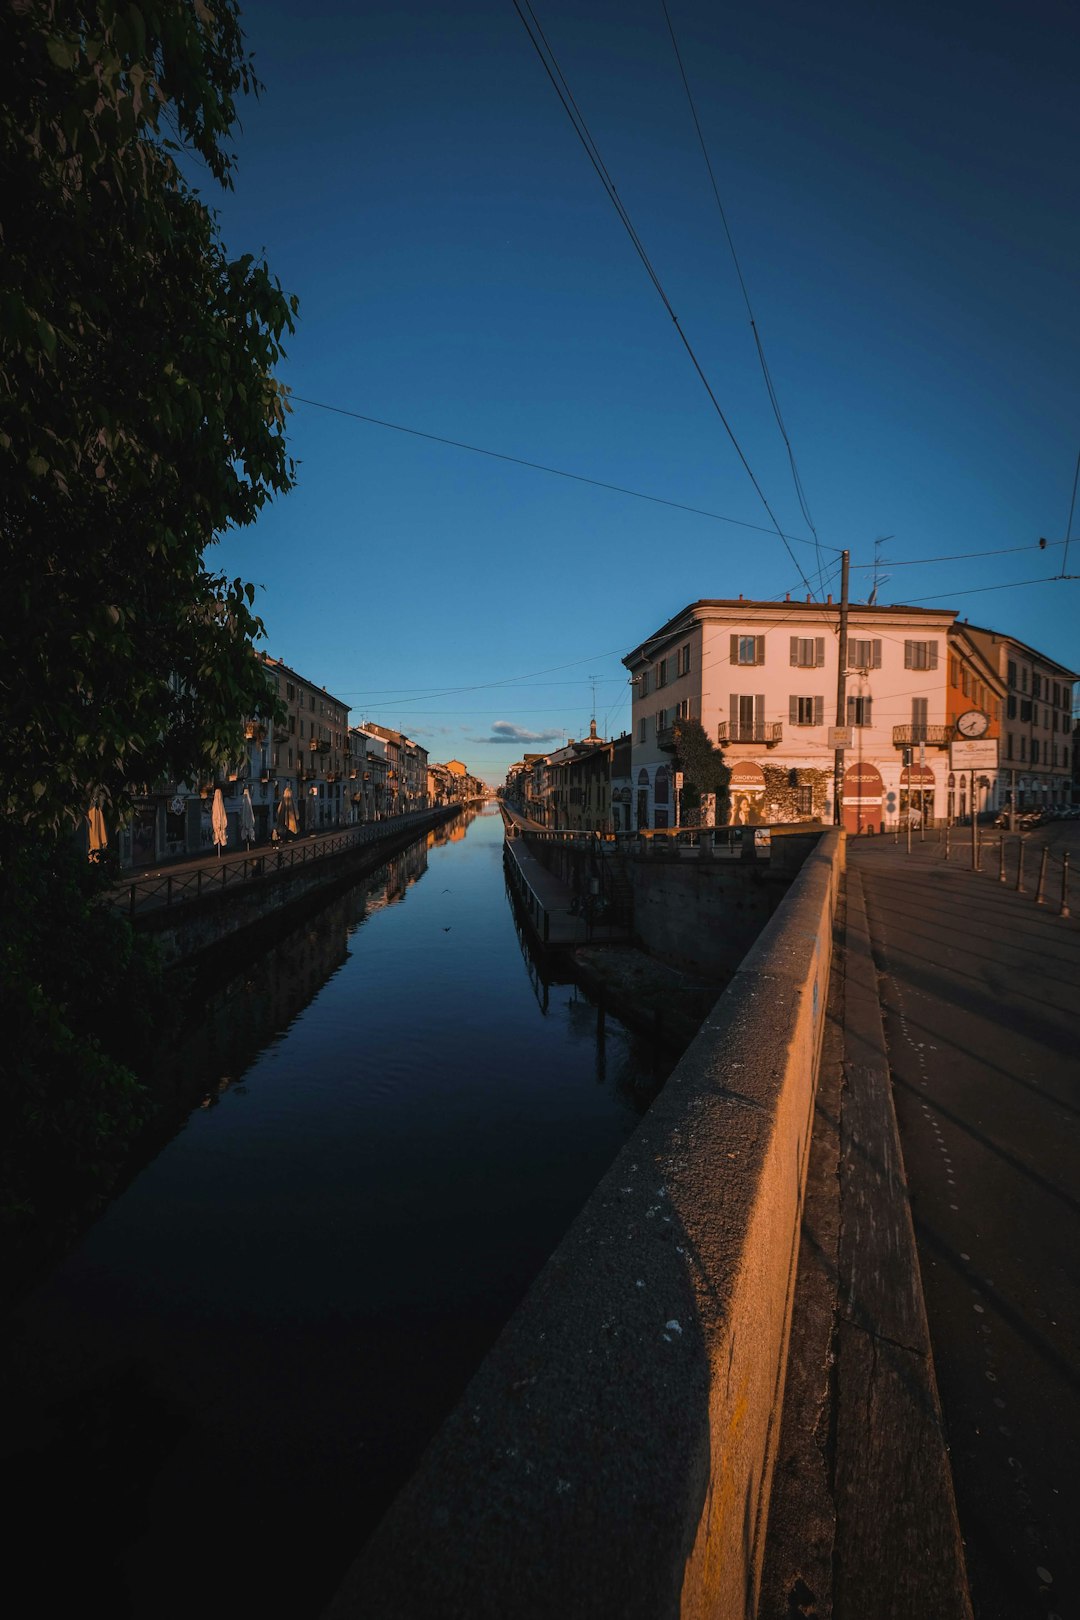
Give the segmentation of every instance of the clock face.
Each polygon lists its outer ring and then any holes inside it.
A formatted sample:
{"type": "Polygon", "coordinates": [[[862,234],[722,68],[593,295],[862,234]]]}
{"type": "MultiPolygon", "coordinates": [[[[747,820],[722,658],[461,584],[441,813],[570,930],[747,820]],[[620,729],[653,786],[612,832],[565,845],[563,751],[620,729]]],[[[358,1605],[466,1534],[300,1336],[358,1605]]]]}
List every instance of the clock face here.
{"type": "Polygon", "coordinates": [[[956,722],[956,730],[963,737],[971,739],[982,737],[988,728],[989,719],[985,712],[977,709],[972,709],[959,716],[956,722]]]}

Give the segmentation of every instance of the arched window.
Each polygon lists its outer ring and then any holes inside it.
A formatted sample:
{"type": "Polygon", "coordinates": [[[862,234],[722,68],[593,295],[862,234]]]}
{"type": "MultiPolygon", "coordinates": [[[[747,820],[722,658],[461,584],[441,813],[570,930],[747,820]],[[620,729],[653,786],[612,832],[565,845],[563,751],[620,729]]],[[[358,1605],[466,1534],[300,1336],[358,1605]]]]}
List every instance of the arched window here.
{"type": "Polygon", "coordinates": [[[662,766],[657,769],[654,787],[654,802],[658,805],[667,805],[669,801],[669,776],[667,767],[662,766]]]}

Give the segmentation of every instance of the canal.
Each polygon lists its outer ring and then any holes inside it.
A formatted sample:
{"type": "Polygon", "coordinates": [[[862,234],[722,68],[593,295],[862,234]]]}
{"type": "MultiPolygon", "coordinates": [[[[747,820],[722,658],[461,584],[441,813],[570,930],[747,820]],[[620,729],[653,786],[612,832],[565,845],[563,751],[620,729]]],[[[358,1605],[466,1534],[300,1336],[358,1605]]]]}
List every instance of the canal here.
{"type": "Polygon", "coordinates": [[[550,983],[521,940],[503,881],[501,817],[489,811],[424,839],[263,953],[238,953],[235,975],[214,988],[167,1065],[194,1103],[174,1132],[54,1272],[16,1307],[5,1338],[3,1451],[17,1506],[7,1517],[8,1589],[34,1593],[35,1611],[95,1606],[112,1616],[316,1616],[517,1302],[664,1079],[671,1059],[652,1050],[571,984],[550,983]]]}

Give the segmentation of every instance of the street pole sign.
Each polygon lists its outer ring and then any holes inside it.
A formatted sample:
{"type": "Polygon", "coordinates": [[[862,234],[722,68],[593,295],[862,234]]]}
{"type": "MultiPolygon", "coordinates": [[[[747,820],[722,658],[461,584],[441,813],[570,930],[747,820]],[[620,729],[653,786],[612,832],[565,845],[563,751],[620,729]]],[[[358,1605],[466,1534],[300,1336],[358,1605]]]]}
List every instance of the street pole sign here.
{"type": "Polygon", "coordinates": [[[954,739],[950,744],[950,768],[954,771],[997,771],[999,760],[998,752],[999,746],[998,739],[962,740],[954,739]]]}

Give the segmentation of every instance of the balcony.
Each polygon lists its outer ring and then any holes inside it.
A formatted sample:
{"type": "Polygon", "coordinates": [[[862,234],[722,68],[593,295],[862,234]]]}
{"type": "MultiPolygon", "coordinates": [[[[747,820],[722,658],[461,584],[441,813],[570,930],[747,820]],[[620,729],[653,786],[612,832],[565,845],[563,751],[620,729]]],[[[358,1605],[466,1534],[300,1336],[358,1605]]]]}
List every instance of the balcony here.
{"type": "Polygon", "coordinates": [[[667,726],[657,729],[656,738],[657,747],[664,751],[674,753],[676,749],[675,730],[674,726],[667,726]]]}
{"type": "Polygon", "coordinates": [[[722,745],[740,743],[748,743],[771,748],[782,741],[783,729],[782,722],[740,723],[732,724],[726,721],[718,723],[718,742],[722,745]]]}
{"type": "Polygon", "coordinates": [[[892,744],[896,748],[915,746],[923,744],[929,747],[947,748],[953,738],[953,728],[947,725],[935,724],[905,724],[892,727],[892,744]]]}

